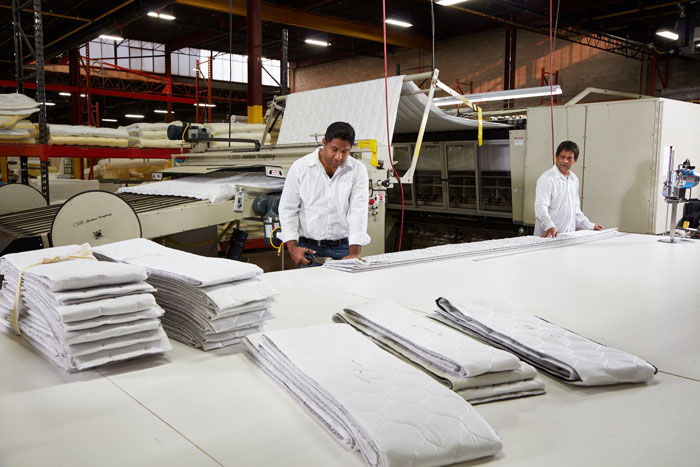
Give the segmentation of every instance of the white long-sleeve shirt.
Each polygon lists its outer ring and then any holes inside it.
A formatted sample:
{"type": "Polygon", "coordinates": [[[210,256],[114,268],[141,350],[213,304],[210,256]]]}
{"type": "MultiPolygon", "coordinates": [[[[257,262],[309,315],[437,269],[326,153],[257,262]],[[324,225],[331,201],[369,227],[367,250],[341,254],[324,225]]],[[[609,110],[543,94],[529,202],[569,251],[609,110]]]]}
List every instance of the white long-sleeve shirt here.
{"type": "Polygon", "coordinates": [[[568,176],[564,176],[555,165],[551,169],[547,170],[538,178],[536,186],[535,215],[536,219],[534,235],[539,236],[552,227],[556,227],[559,233],[572,232],[577,229],[592,230],[595,225],[581,212],[579,194],[579,182],[577,177],[572,171],[568,176]]]}
{"type": "Polygon", "coordinates": [[[293,163],[287,174],[279,207],[281,230],[280,238],[285,242],[296,240],[301,236],[316,240],[337,240],[347,237],[351,245],[366,245],[371,241],[367,231],[369,187],[367,170],[363,164],[350,156],[336,170],[333,176],[329,177],[319,159],[320,148],[293,163]]]}

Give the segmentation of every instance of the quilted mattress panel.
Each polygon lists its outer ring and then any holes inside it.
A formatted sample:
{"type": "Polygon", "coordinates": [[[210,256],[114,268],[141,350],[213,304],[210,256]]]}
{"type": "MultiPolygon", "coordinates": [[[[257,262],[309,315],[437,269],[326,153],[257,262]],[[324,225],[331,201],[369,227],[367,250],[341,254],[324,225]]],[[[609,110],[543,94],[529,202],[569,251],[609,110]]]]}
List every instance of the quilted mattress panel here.
{"type": "Polygon", "coordinates": [[[452,294],[437,299],[439,318],[494,345],[509,350],[544,371],[572,384],[589,386],[644,382],[650,380],[657,371],[655,367],[638,357],[593,341],[530,314],[520,311],[512,305],[487,295],[452,294]]]}
{"type": "Polygon", "coordinates": [[[345,324],[333,324],[261,333],[246,337],[247,355],[282,386],[346,447],[359,451],[369,466],[433,466],[453,464],[496,454],[502,449],[501,441],[493,430],[466,401],[422,372],[380,349],[369,340],[345,324]]]}

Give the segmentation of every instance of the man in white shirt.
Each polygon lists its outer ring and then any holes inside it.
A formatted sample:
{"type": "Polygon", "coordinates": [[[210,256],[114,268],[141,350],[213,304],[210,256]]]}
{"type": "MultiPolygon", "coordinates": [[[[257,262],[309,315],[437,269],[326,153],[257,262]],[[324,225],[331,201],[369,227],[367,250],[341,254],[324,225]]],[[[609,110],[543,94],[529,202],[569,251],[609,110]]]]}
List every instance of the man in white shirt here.
{"type": "Polygon", "coordinates": [[[334,122],[327,128],[321,147],[293,163],[287,174],[279,206],[281,229],[280,237],[286,244],[291,257],[298,266],[319,265],[309,260],[308,255],[338,259],[359,258],[362,246],[370,242],[367,227],[369,190],[367,169],[362,163],[349,156],[355,137],[353,126],[343,122],[334,122]]]}
{"type": "Polygon", "coordinates": [[[586,230],[603,230],[602,226],[591,222],[581,211],[579,195],[579,182],[577,176],[570,170],[578,160],[579,150],[578,145],[571,141],[564,141],[558,147],[556,152],[555,165],[539,177],[536,186],[535,214],[536,218],[534,235],[538,235],[542,237],[555,237],[560,233],[572,232],[577,229],[586,230]]]}

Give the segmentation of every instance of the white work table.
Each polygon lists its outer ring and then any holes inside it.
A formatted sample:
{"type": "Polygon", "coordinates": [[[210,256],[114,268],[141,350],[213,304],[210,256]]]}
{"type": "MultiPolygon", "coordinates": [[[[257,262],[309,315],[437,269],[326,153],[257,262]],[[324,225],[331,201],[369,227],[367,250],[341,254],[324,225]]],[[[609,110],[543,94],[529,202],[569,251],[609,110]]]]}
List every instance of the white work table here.
{"type": "MultiPolygon", "coordinates": [[[[650,236],[625,235],[612,239],[572,246],[491,257],[456,259],[355,274],[317,268],[266,274],[264,278],[280,289],[281,297],[272,310],[278,316],[268,324],[268,330],[325,323],[344,306],[370,299],[392,299],[419,312],[432,312],[437,296],[457,290],[491,293],[539,316],[598,341],[643,357],[660,369],[650,384],[592,388],[569,386],[544,375],[547,395],[479,405],[477,410],[501,436],[505,449],[497,457],[475,462],[497,465],[696,465],[700,456],[700,323],[700,241],[666,246],[650,236]]],[[[363,466],[360,456],[344,449],[280,388],[242,356],[225,351],[203,352],[172,341],[174,349],[162,356],[136,360],[77,374],[64,374],[17,338],[0,334],[0,466],[159,465],[363,466]]]]}

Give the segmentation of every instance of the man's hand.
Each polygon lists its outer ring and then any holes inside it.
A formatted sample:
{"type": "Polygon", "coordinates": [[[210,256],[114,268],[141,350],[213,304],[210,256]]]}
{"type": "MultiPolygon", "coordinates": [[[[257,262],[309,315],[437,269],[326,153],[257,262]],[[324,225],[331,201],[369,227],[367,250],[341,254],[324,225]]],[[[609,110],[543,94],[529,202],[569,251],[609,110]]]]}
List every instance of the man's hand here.
{"type": "Polygon", "coordinates": [[[288,248],[290,256],[294,262],[298,265],[308,265],[312,262],[304,256],[308,253],[315,255],[316,251],[304,247],[294,246],[289,248],[288,248]]]}
{"type": "Polygon", "coordinates": [[[554,238],[558,236],[558,230],[555,228],[557,227],[553,227],[548,229],[540,236],[543,238],[551,237],[554,238]]]}
{"type": "Polygon", "coordinates": [[[361,250],[361,246],[359,245],[353,244],[349,246],[349,248],[348,255],[342,258],[345,259],[352,259],[354,258],[361,259],[360,254],[361,250]]]}
{"type": "Polygon", "coordinates": [[[596,224],[594,226],[594,230],[599,231],[604,229],[602,225],[596,224]]]}
{"type": "Polygon", "coordinates": [[[355,255],[350,255],[350,254],[344,257],[343,256],[343,260],[352,259],[360,259],[361,261],[361,258],[359,254],[355,255]]]}

